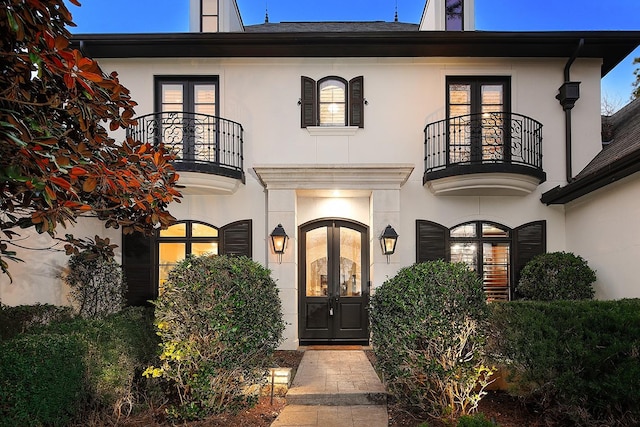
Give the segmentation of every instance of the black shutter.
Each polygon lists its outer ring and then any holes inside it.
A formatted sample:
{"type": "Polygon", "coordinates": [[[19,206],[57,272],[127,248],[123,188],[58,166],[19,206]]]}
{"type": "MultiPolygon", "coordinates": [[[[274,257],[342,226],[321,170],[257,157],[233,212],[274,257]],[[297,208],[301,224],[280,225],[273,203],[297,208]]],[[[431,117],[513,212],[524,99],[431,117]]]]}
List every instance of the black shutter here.
{"type": "Polygon", "coordinates": [[[305,128],[309,126],[316,126],[317,122],[316,101],[316,81],[303,75],[301,78],[301,127],[305,128]]]}
{"type": "Polygon", "coordinates": [[[157,298],[157,291],[154,278],[154,272],[155,264],[152,259],[154,240],[152,237],[147,237],[137,231],[131,234],[123,234],[122,239],[123,266],[128,288],[125,297],[127,304],[131,306],[139,306],[148,305],[148,301],[157,298]]]}
{"type": "Polygon", "coordinates": [[[349,124],[352,126],[357,126],[360,128],[364,128],[364,103],[363,80],[363,76],[358,76],[349,81],[349,124]]]}
{"type": "Polygon", "coordinates": [[[221,254],[230,255],[244,255],[250,258],[252,257],[252,220],[243,220],[228,224],[221,228],[221,254]]]}
{"type": "Polygon", "coordinates": [[[441,225],[434,222],[423,220],[416,220],[416,262],[434,261],[439,259],[445,261],[449,261],[449,229],[441,225]]]}
{"type": "Polygon", "coordinates": [[[513,267],[514,275],[514,283],[517,287],[521,271],[528,261],[530,261],[535,256],[546,252],[546,221],[542,220],[525,224],[513,230],[514,238],[514,263],[513,267]]]}

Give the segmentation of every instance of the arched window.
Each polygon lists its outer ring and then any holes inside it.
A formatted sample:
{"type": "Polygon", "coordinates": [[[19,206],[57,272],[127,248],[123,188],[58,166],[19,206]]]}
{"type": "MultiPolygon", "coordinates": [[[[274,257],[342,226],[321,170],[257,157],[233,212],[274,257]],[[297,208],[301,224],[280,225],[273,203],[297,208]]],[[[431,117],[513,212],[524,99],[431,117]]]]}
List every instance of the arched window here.
{"type": "Polygon", "coordinates": [[[476,221],[468,222],[449,228],[431,221],[416,220],[416,262],[430,261],[439,259],[452,262],[462,262],[466,264],[482,278],[484,289],[488,300],[510,300],[513,295],[513,284],[519,280],[520,273],[525,264],[535,256],[546,251],[546,221],[530,222],[514,229],[488,221],[476,221]]]}
{"type": "Polygon", "coordinates": [[[346,119],[346,101],[347,103],[346,88],[346,80],[333,77],[328,77],[318,81],[319,126],[344,126],[347,124],[346,119]]]}
{"type": "Polygon", "coordinates": [[[183,260],[186,256],[191,254],[195,255],[212,254],[217,255],[219,252],[219,233],[217,228],[204,223],[193,221],[184,221],[173,225],[166,229],[159,232],[156,240],[158,255],[158,280],[160,288],[167,279],[169,273],[177,263],[183,260]]]}
{"type": "Polygon", "coordinates": [[[217,227],[203,222],[188,220],[178,222],[167,229],[157,232],[155,236],[148,237],[138,233],[123,235],[122,247],[123,253],[123,264],[128,286],[126,300],[129,305],[147,305],[148,301],[157,298],[160,289],[174,265],[185,258],[188,254],[199,255],[208,253],[216,254],[252,256],[252,219],[233,222],[222,227],[217,227]]]}
{"type": "Polygon", "coordinates": [[[509,228],[498,224],[477,221],[458,225],[450,230],[450,261],[465,263],[482,277],[484,290],[489,300],[509,300],[510,290],[511,264],[511,233],[509,228]]]}
{"type": "Polygon", "coordinates": [[[347,81],[341,77],[333,76],[325,77],[317,81],[305,76],[301,76],[301,96],[299,102],[301,109],[301,128],[320,126],[347,126],[364,127],[364,108],[365,102],[363,88],[364,76],[359,76],[347,81]]]}

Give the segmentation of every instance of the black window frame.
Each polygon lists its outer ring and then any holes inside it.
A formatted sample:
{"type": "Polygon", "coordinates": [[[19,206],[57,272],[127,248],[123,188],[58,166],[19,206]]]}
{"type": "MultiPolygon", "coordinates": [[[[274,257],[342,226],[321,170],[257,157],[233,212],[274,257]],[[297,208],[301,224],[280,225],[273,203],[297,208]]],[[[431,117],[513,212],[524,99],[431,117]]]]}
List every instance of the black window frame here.
{"type": "Polygon", "coordinates": [[[476,164],[495,163],[495,160],[485,160],[483,156],[482,119],[482,96],[482,86],[487,85],[501,85],[503,98],[501,114],[502,126],[502,153],[498,163],[509,163],[511,159],[510,113],[512,112],[511,99],[511,76],[446,76],[445,101],[446,119],[449,124],[447,131],[447,166],[458,164],[476,164]],[[460,116],[451,116],[451,102],[450,89],[452,85],[470,85],[469,117],[470,123],[470,161],[464,162],[453,161],[450,149],[452,137],[450,133],[450,126],[454,123],[453,119],[460,116]]]}
{"type": "Polygon", "coordinates": [[[162,88],[163,84],[183,84],[183,112],[195,112],[194,91],[194,86],[198,84],[215,85],[215,100],[216,112],[215,116],[220,116],[219,89],[219,85],[220,81],[219,76],[215,75],[208,76],[209,75],[158,75],[154,77],[154,85],[155,112],[162,112],[162,88]]]}
{"type": "MultiPolygon", "coordinates": [[[[447,262],[451,262],[451,242],[462,238],[450,238],[450,231],[462,225],[472,223],[479,223],[480,230],[476,229],[476,236],[481,230],[481,224],[493,224],[510,232],[510,272],[509,299],[517,298],[514,289],[519,280],[522,269],[535,256],[546,252],[546,220],[532,221],[513,228],[488,220],[475,220],[458,224],[450,228],[432,221],[417,219],[416,224],[416,263],[428,261],[442,260],[447,262]]],[[[485,240],[498,242],[501,238],[485,238],[485,240]]],[[[482,280],[482,272],[478,271],[482,280]]]]}
{"type": "Polygon", "coordinates": [[[462,31],[465,29],[464,26],[465,21],[464,20],[465,0],[444,0],[445,31],[462,31]],[[449,1],[455,1],[460,2],[457,4],[449,5],[449,1]],[[459,28],[453,28],[451,27],[459,22],[459,28]]]}
{"type": "Polygon", "coordinates": [[[185,242],[190,239],[185,249],[190,248],[190,243],[203,242],[211,242],[217,240],[218,244],[218,254],[223,255],[252,257],[252,219],[246,219],[232,222],[220,227],[199,220],[182,220],[172,224],[187,223],[191,224],[198,223],[218,230],[218,237],[192,237],[191,227],[187,227],[187,237],[160,237],[158,230],[151,236],[145,236],[140,233],[135,233],[122,236],[122,253],[123,267],[129,286],[125,298],[128,304],[133,306],[148,305],[148,301],[157,298],[159,287],[159,243],[164,242],[185,242]]]}
{"type": "Polygon", "coordinates": [[[354,126],[360,128],[364,128],[364,107],[365,103],[364,92],[364,76],[358,76],[348,80],[342,77],[334,75],[329,75],[316,80],[306,76],[301,76],[301,95],[299,103],[301,107],[301,128],[314,127],[331,127],[331,125],[324,125],[320,123],[320,83],[330,80],[335,80],[339,81],[345,85],[345,121],[344,126],[354,126]]]}

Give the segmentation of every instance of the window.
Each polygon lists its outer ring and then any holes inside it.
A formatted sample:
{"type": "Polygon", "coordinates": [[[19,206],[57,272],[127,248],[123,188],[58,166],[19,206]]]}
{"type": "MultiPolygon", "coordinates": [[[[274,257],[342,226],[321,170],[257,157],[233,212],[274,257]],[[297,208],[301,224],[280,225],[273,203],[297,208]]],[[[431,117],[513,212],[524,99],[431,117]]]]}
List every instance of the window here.
{"type": "Polygon", "coordinates": [[[445,31],[460,31],[464,29],[463,20],[464,0],[445,0],[445,31]]]}
{"type": "Polygon", "coordinates": [[[201,32],[218,32],[219,15],[219,11],[218,0],[201,0],[200,4],[201,16],[201,32]]]}
{"type": "Polygon", "coordinates": [[[508,161],[510,157],[510,144],[506,143],[509,138],[505,115],[510,111],[510,81],[508,77],[479,77],[475,78],[463,77],[449,77],[447,81],[448,157],[449,164],[490,163],[508,161]]]}
{"type": "Polygon", "coordinates": [[[198,221],[181,221],[151,237],[147,237],[139,233],[123,235],[123,265],[127,279],[128,287],[126,298],[129,305],[145,305],[150,300],[157,298],[158,294],[174,265],[182,260],[189,254],[200,255],[207,253],[218,254],[252,256],[252,220],[243,220],[228,224],[220,228],[198,221]]]}
{"type": "Polygon", "coordinates": [[[218,229],[214,227],[203,223],[192,221],[187,221],[175,224],[164,230],[159,231],[157,238],[158,262],[158,281],[161,290],[163,284],[167,279],[169,273],[177,263],[183,260],[188,255],[218,254],[219,246],[219,238],[218,229]]]}
{"type": "Polygon", "coordinates": [[[509,300],[511,262],[510,257],[511,237],[509,228],[495,224],[482,222],[472,222],[455,227],[450,230],[450,261],[466,263],[471,270],[475,271],[482,277],[484,290],[489,300],[509,300]]]}
{"type": "Polygon", "coordinates": [[[176,152],[177,160],[189,161],[216,162],[219,153],[217,148],[218,130],[217,112],[218,108],[218,77],[201,77],[160,77],[156,79],[156,111],[162,113],[160,122],[155,130],[159,135],[160,140],[171,147],[176,152]]]}
{"type": "Polygon", "coordinates": [[[301,96],[300,100],[301,110],[301,128],[317,126],[351,126],[364,127],[364,109],[363,76],[356,77],[348,81],[340,77],[332,76],[322,78],[317,82],[309,77],[301,76],[301,96]]]}
{"type": "Polygon", "coordinates": [[[546,221],[539,221],[525,224],[514,229],[495,223],[484,221],[474,221],[458,225],[449,229],[439,224],[429,221],[417,220],[416,225],[416,261],[421,262],[440,259],[447,261],[464,263],[482,278],[484,290],[488,300],[510,300],[513,295],[513,284],[519,280],[520,272],[526,263],[536,255],[544,253],[546,249],[546,221]]]}

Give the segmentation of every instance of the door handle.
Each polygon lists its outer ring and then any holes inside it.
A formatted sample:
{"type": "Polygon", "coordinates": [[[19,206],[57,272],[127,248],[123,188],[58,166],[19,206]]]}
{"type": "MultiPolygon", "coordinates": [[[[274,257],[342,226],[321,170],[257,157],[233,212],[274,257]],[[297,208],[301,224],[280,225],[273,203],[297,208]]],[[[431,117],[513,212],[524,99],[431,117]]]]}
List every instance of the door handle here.
{"type": "Polygon", "coordinates": [[[329,316],[333,316],[334,314],[334,306],[333,301],[334,303],[333,297],[330,297],[328,301],[329,311],[329,316]]]}

